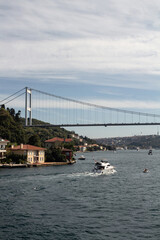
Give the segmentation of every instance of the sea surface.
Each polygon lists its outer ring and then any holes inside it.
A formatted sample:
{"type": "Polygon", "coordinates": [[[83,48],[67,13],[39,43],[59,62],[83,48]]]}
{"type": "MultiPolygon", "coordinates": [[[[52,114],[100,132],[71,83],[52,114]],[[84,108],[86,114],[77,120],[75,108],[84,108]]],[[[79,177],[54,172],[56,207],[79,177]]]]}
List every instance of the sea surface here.
{"type": "MultiPolygon", "coordinates": [[[[0,169],[0,240],[17,240],[21,239],[42,240],[104,240],[109,239],[128,240],[145,239],[160,240],[160,150],[153,150],[153,155],[148,155],[148,150],[132,151],[128,151],[106,152],[100,152],[84,153],[86,160],[78,160],[76,164],[65,166],[57,166],[17,169],[0,169]],[[107,159],[111,164],[115,166],[116,172],[112,174],[101,175],[93,174],[92,170],[94,166],[94,161],[103,159],[107,159]],[[149,173],[143,173],[143,168],[149,168],[149,173]]],[[[75,156],[78,159],[80,153],[75,156]]]]}

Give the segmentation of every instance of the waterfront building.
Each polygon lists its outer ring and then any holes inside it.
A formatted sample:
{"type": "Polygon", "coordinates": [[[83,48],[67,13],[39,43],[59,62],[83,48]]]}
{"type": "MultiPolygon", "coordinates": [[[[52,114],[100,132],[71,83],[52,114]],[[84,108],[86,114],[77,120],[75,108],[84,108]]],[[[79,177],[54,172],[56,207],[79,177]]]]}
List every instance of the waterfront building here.
{"type": "Polygon", "coordinates": [[[64,138],[54,137],[54,138],[46,140],[45,142],[45,146],[46,148],[50,148],[52,146],[56,146],[54,145],[59,146],[63,143],[69,143],[73,141],[71,138],[64,138]]]}
{"type": "Polygon", "coordinates": [[[9,141],[4,139],[0,137],[0,160],[4,159],[6,156],[6,146],[9,142],[9,141]]]}
{"type": "Polygon", "coordinates": [[[31,145],[19,144],[21,145],[15,146],[12,145],[10,149],[9,148],[10,152],[20,155],[26,156],[27,163],[34,164],[40,163],[44,163],[45,161],[45,150],[47,149],[31,145]]]}
{"type": "Polygon", "coordinates": [[[79,151],[84,152],[87,150],[87,147],[83,145],[80,145],[79,147],[79,151]]]}

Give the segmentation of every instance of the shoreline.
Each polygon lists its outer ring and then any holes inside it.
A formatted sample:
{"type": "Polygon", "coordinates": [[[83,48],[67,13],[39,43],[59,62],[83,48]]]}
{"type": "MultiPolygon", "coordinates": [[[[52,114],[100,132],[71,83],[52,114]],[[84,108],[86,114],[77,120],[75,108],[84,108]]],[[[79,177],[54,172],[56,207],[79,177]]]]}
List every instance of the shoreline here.
{"type": "Polygon", "coordinates": [[[70,165],[75,163],[77,161],[73,160],[72,161],[62,162],[50,162],[38,163],[28,164],[30,163],[24,164],[0,164],[0,168],[25,168],[36,167],[40,167],[55,166],[70,165]]]}

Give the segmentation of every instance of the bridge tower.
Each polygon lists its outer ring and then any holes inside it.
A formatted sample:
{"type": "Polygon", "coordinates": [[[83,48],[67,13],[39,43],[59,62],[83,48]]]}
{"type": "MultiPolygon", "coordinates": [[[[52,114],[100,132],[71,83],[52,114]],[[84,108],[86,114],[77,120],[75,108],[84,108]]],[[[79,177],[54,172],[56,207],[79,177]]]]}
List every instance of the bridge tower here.
{"type": "Polygon", "coordinates": [[[25,126],[32,125],[32,106],[31,102],[32,104],[32,100],[31,96],[32,98],[32,93],[31,88],[30,90],[27,86],[25,89],[26,89],[25,94],[25,126]],[[29,119],[28,116],[28,112],[29,114],[29,119]]]}

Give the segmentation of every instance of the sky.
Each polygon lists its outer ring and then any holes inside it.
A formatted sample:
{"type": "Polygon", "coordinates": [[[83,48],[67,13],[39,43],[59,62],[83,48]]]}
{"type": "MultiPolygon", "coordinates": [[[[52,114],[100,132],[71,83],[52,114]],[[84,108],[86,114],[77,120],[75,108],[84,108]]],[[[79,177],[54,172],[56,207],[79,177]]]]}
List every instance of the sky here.
{"type": "MultiPolygon", "coordinates": [[[[105,106],[116,108],[160,114],[160,79],[160,7],[159,0],[83,0],[79,1],[73,0],[0,0],[0,100],[26,86],[61,96],[105,106]]],[[[148,127],[111,127],[73,128],[78,134],[87,136],[92,138],[128,136],[144,134],[157,134],[158,126],[148,127]]]]}

